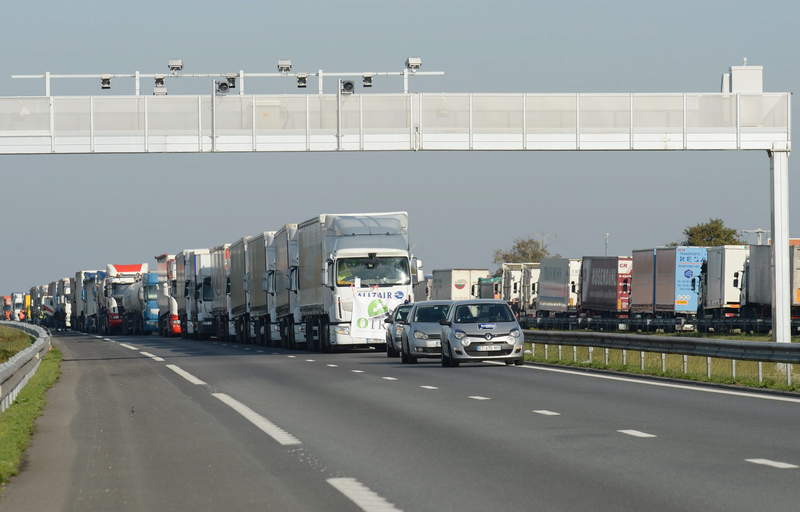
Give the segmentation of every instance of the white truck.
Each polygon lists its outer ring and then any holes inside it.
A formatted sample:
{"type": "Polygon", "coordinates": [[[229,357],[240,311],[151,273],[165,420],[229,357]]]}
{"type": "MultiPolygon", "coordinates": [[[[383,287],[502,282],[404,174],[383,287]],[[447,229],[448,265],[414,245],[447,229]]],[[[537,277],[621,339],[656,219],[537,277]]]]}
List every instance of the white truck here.
{"type": "Polygon", "coordinates": [[[71,313],[72,301],[72,296],[71,281],[69,277],[65,277],[57,280],[56,293],[54,297],[54,305],[56,314],[57,328],[64,329],[71,328],[72,312],[71,313]]]}
{"type": "Polygon", "coordinates": [[[501,267],[502,277],[502,298],[511,305],[514,310],[518,310],[521,299],[522,282],[523,274],[523,263],[502,263],[501,267]]]}
{"type": "Polygon", "coordinates": [[[541,261],[536,312],[538,316],[562,316],[576,313],[579,302],[580,290],[581,259],[555,258],[546,258],[541,261]]]}
{"type": "Polygon", "coordinates": [[[250,322],[257,344],[270,345],[281,336],[276,322],[275,297],[273,282],[275,274],[276,248],[275,243],[275,232],[262,232],[253,236],[249,242],[247,250],[248,264],[250,278],[247,282],[250,301],[250,322]]]}
{"type": "MultiPolygon", "coordinates": [[[[72,314],[76,321],[72,328],[82,331],[86,330],[87,303],[88,295],[87,291],[85,287],[90,276],[96,276],[97,270],[83,270],[75,273],[73,295],[73,309],[72,314]]],[[[91,298],[95,299],[93,293],[91,298]]]]}
{"type": "Polygon", "coordinates": [[[214,336],[220,339],[230,339],[235,333],[231,308],[230,291],[230,264],[231,260],[230,253],[231,244],[225,243],[210,249],[211,275],[211,280],[213,293],[212,316],[214,336]]]}
{"type": "Polygon", "coordinates": [[[191,257],[186,260],[186,277],[189,281],[189,292],[187,296],[187,332],[190,337],[199,338],[208,337],[213,334],[213,317],[214,295],[212,284],[212,277],[211,258],[209,249],[194,249],[191,253],[191,257]]]}
{"type": "Polygon", "coordinates": [[[365,346],[384,347],[386,340],[384,319],[399,304],[413,301],[413,285],[416,280],[423,280],[422,265],[410,252],[408,229],[408,216],[406,212],[331,214],[319,215],[297,226],[296,246],[299,258],[296,270],[292,271],[291,229],[283,229],[276,234],[278,245],[277,283],[287,283],[288,293],[281,294],[290,299],[278,304],[278,313],[292,319],[296,325],[305,325],[304,333],[308,338],[307,348],[325,351],[344,346],[365,346]],[[296,296],[299,308],[293,310],[291,301],[296,296]]]}
{"type": "Polygon", "coordinates": [[[17,321],[23,321],[25,317],[25,294],[20,292],[15,292],[11,294],[12,300],[12,320],[17,321]]]}
{"type": "Polygon", "coordinates": [[[536,304],[538,296],[538,288],[540,273],[540,263],[523,263],[523,269],[521,287],[520,308],[522,316],[535,316],[536,304]]]}
{"type": "Polygon", "coordinates": [[[467,300],[479,298],[480,294],[479,285],[479,279],[486,278],[490,275],[488,269],[475,269],[456,268],[452,269],[447,269],[433,270],[433,280],[430,300],[467,300]]]}
{"type": "Polygon", "coordinates": [[[178,307],[178,303],[176,299],[177,280],[176,255],[165,253],[155,257],[156,263],[156,271],[158,278],[157,298],[159,311],[158,324],[158,332],[163,336],[167,337],[180,335],[182,331],[178,307]]]}
{"type": "Polygon", "coordinates": [[[698,309],[698,314],[715,318],[728,318],[738,316],[740,306],[741,292],[744,282],[744,274],[745,264],[749,255],[750,249],[748,245],[726,245],[707,248],[707,259],[701,270],[701,305],[698,309]]]}
{"type": "Polygon", "coordinates": [[[230,250],[230,294],[232,320],[234,324],[234,330],[237,341],[242,342],[248,342],[251,334],[249,315],[248,273],[249,267],[247,249],[251,237],[246,236],[231,244],[230,250]]]}

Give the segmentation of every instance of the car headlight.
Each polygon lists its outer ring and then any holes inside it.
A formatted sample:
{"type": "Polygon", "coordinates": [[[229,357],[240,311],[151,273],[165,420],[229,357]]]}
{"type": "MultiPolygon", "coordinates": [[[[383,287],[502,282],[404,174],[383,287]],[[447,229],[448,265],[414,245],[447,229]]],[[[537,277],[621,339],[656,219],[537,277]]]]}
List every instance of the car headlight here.
{"type": "Polygon", "coordinates": [[[349,335],[350,333],[350,328],[347,324],[343,326],[336,326],[335,328],[335,332],[336,334],[345,335],[349,335]]]}
{"type": "Polygon", "coordinates": [[[515,328],[510,331],[510,335],[514,338],[518,338],[517,339],[521,336],[521,332],[520,330],[515,328]]]}
{"type": "Polygon", "coordinates": [[[423,332],[416,331],[414,332],[414,336],[417,340],[418,339],[424,340],[429,339],[429,335],[423,332]]]}
{"type": "Polygon", "coordinates": [[[465,332],[464,332],[460,330],[455,330],[453,334],[456,339],[460,341],[461,345],[465,347],[469,345],[471,343],[465,332]]]}

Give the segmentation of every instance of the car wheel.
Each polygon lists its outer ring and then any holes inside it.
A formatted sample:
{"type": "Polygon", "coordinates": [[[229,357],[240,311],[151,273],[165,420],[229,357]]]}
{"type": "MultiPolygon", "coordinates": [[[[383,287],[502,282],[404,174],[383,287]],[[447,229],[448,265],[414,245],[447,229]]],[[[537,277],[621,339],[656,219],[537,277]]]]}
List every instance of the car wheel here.
{"type": "Polygon", "coordinates": [[[505,364],[510,366],[514,364],[514,360],[512,360],[508,359],[510,360],[505,360],[505,364]]]}
{"type": "Polygon", "coordinates": [[[519,366],[524,364],[524,358],[520,358],[514,361],[514,363],[515,365],[519,366]]]}
{"type": "Polygon", "coordinates": [[[393,358],[398,357],[398,355],[397,351],[394,347],[393,340],[389,339],[387,339],[386,346],[387,347],[386,352],[388,358],[393,358]]]}
{"type": "Polygon", "coordinates": [[[441,367],[449,367],[450,365],[450,360],[445,350],[442,350],[441,355],[441,367]]]}

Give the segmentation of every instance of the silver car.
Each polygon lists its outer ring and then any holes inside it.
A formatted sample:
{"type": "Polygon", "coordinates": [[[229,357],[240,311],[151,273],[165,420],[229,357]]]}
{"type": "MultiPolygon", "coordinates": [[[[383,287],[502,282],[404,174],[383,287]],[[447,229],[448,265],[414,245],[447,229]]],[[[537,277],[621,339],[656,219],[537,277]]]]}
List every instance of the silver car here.
{"type": "Polygon", "coordinates": [[[440,358],[441,354],[440,343],[441,326],[440,321],[446,318],[452,301],[424,301],[415,303],[407,318],[401,346],[401,362],[407,364],[416,363],[418,358],[440,358]]]}
{"type": "Polygon", "coordinates": [[[449,367],[457,366],[462,362],[489,360],[500,360],[510,364],[522,365],[524,358],[524,336],[518,323],[507,303],[501,300],[486,299],[484,300],[469,300],[453,302],[446,318],[440,322],[442,349],[442,366],[449,367]]]}
{"type": "Polygon", "coordinates": [[[393,312],[385,319],[386,327],[386,337],[387,357],[398,357],[400,354],[401,341],[403,336],[404,328],[408,315],[414,304],[402,304],[397,306],[393,312]]]}

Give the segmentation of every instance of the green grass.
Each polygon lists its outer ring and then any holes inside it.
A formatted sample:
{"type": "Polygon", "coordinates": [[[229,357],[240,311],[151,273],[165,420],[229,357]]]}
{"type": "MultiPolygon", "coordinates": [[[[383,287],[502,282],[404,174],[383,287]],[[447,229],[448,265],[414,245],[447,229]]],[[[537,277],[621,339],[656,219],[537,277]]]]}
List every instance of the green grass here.
{"type": "MultiPolygon", "coordinates": [[[[731,385],[786,391],[800,391],[800,364],[792,368],[793,376],[792,385],[787,383],[785,364],[761,362],[761,379],[759,380],[759,363],[752,361],[734,361],[727,359],[711,358],[711,377],[708,376],[707,358],[699,356],[687,356],[684,369],[684,357],[678,354],[666,354],[663,359],[660,353],[612,349],[608,349],[607,364],[605,349],[595,346],[590,354],[588,347],[574,347],[570,345],[562,345],[559,358],[559,346],[554,344],[536,343],[534,352],[525,355],[527,361],[583,368],[594,368],[636,374],[649,375],[731,385]]],[[[531,350],[531,343],[526,343],[526,350],[531,350]]]]}
{"type": "Polygon", "coordinates": [[[35,420],[41,413],[46,402],[45,393],[55,382],[60,374],[60,366],[62,355],[57,349],[52,349],[43,359],[36,373],[18,395],[16,400],[7,410],[0,414],[0,483],[5,483],[17,473],[22,462],[25,451],[29,444],[35,428],[35,420]]]}
{"type": "Polygon", "coordinates": [[[33,338],[21,330],[4,326],[0,326],[0,363],[7,361],[15,354],[28,346],[33,342],[33,338]]]}

